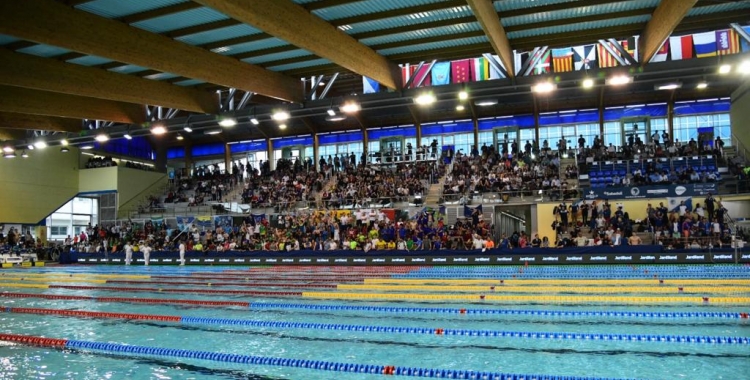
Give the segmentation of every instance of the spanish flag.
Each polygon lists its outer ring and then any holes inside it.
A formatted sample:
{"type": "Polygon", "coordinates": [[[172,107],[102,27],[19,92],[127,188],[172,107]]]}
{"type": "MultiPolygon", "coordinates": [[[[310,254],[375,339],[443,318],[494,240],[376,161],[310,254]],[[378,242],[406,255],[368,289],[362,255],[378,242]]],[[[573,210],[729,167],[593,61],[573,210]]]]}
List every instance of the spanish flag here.
{"type": "Polygon", "coordinates": [[[573,71],[573,53],[572,48],[564,48],[560,49],[552,49],[553,68],[554,72],[558,73],[563,72],[569,72],[573,71]]]}

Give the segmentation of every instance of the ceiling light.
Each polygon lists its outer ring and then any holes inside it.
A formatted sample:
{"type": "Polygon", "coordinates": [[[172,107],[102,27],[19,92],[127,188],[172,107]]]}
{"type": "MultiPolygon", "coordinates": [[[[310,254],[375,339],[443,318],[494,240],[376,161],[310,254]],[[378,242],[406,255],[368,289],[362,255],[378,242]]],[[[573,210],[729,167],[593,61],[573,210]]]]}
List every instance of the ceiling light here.
{"type": "Polygon", "coordinates": [[[478,106],[492,106],[498,104],[498,100],[496,99],[481,99],[483,100],[479,100],[475,101],[475,105],[478,106]]]}
{"type": "Polygon", "coordinates": [[[287,125],[282,123],[282,124],[279,125],[279,129],[283,130],[287,128],[287,125]]]}
{"type": "Polygon", "coordinates": [[[254,117],[250,119],[251,123],[254,125],[258,125],[259,123],[258,119],[254,117]]]}
{"type": "Polygon", "coordinates": [[[346,102],[346,103],[339,107],[340,111],[346,113],[354,113],[358,112],[361,108],[359,104],[355,102],[346,102]]]}
{"type": "Polygon", "coordinates": [[[62,139],[60,142],[61,145],[64,146],[68,146],[69,144],[69,143],[66,139],[62,139]]]}
{"type": "Polygon", "coordinates": [[[457,107],[456,105],[456,110],[459,111],[464,111],[465,109],[466,108],[462,105],[458,105],[457,107]]]}
{"type": "Polygon", "coordinates": [[[182,140],[185,138],[181,135],[177,135],[176,139],[178,140],[182,140]]]}
{"type": "Polygon", "coordinates": [[[37,141],[36,141],[33,146],[38,149],[43,149],[47,147],[47,143],[45,141],[41,140],[37,141]]]}
{"type": "Polygon", "coordinates": [[[62,147],[60,150],[60,152],[65,153],[69,152],[69,148],[65,147],[62,147]]]}
{"type": "Polygon", "coordinates": [[[744,61],[743,61],[737,69],[737,72],[741,74],[750,74],[750,61],[748,60],[744,61]]]}
{"type": "Polygon", "coordinates": [[[543,82],[535,85],[531,87],[532,91],[538,93],[549,93],[553,91],[557,88],[556,84],[549,82],[543,82]]]}
{"type": "Polygon", "coordinates": [[[458,98],[461,100],[465,100],[468,99],[468,93],[465,91],[460,91],[458,94],[458,98]]]}
{"type": "Polygon", "coordinates": [[[155,135],[162,135],[167,133],[168,132],[167,128],[164,125],[160,124],[156,124],[158,125],[154,125],[151,129],[151,133],[155,135]]]}
{"type": "Polygon", "coordinates": [[[682,87],[682,84],[679,82],[675,82],[673,83],[667,83],[659,85],[656,85],[655,88],[657,90],[672,90],[677,89],[682,87]]]}
{"type": "Polygon", "coordinates": [[[590,88],[594,86],[594,80],[590,78],[587,78],[583,80],[582,85],[585,88],[590,88]]]}
{"type": "Polygon", "coordinates": [[[326,83],[322,81],[320,82],[319,82],[318,86],[325,86],[326,84],[326,83]]]}
{"type": "Polygon", "coordinates": [[[204,131],[204,134],[207,135],[216,135],[222,133],[222,130],[220,129],[211,129],[204,131]]]}
{"type": "Polygon", "coordinates": [[[6,152],[8,153],[4,153],[3,156],[5,158],[15,158],[16,156],[15,152],[6,152]]]}
{"type": "Polygon", "coordinates": [[[237,120],[236,119],[231,117],[226,117],[228,118],[224,118],[219,121],[219,125],[223,127],[232,127],[236,125],[237,124],[237,120]]]}
{"type": "Polygon", "coordinates": [[[34,145],[30,144],[26,147],[30,150],[34,150],[35,149],[34,145]]]}
{"type": "Polygon", "coordinates": [[[22,158],[28,158],[28,155],[25,150],[24,150],[21,155],[22,158]]]}
{"type": "Polygon", "coordinates": [[[331,108],[332,109],[328,109],[327,112],[329,116],[334,116],[336,115],[335,111],[331,108]]]}
{"type": "Polygon", "coordinates": [[[632,78],[630,76],[624,75],[616,75],[606,80],[606,84],[615,86],[620,85],[624,85],[632,82],[632,78]]]}
{"type": "Polygon", "coordinates": [[[698,89],[704,89],[708,87],[708,83],[706,82],[701,82],[696,85],[697,90],[698,89]]]}
{"type": "Polygon", "coordinates": [[[95,140],[99,142],[105,142],[109,140],[109,136],[105,133],[100,133],[95,136],[95,140]]]}
{"type": "Polygon", "coordinates": [[[132,140],[132,136],[131,135],[126,133],[126,134],[123,135],[124,138],[128,140],[132,140]]]}
{"type": "Polygon", "coordinates": [[[721,74],[728,74],[731,70],[731,65],[727,64],[724,64],[720,66],[718,72],[721,74]]]}
{"type": "Polygon", "coordinates": [[[184,131],[188,133],[192,133],[193,132],[192,128],[191,128],[187,126],[183,128],[184,131]]]}
{"type": "Polygon", "coordinates": [[[428,105],[432,104],[436,101],[436,97],[431,93],[424,93],[414,98],[414,102],[419,105],[428,105]]]}
{"type": "Polygon", "coordinates": [[[4,147],[3,148],[3,152],[7,153],[11,153],[15,151],[16,150],[12,147],[8,145],[4,147]]]}
{"type": "Polygon", "coordinates": [[[89,150],[93,149],[93,145],[87,144],[83,145],[82,144],[79,148],[82,150],[89,150]]]}
{"type": "Polygon", "coordinates": [[[341,114],[336,115],[335,113],[334,115],[326,117],[326,121],[332,121],[332,122],[345,120],[346,118],[346,116],[341,114]]]}
{"type": "Polygon", "coordinates": [[[290,118],[290,114],[288,112],[279,110],[281,111],[277,111],[273,114],[272,115],[272,119],[278,121],[284,121],[289,119],[290,118]]]}

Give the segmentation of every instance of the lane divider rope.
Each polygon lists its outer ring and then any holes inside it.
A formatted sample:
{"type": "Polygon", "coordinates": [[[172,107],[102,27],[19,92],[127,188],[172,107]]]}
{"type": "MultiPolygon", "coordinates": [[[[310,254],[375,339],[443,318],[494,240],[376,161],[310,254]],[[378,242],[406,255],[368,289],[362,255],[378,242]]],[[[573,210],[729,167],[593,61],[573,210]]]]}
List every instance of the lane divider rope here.
{"type": "Polygon", "coordinates": [[[147,292],[182,293],[219,294],[245,295],[264,296],[301,296],[303,292],[273,291],[230,290],[203,289],[153,288],[119,287],[93,286],[66,285],[31,284],[13,283],[1,283],[5,287],[28,288],[53,289],[84,290],[107,291],[147,292]]]}
{"type": "Polygon", "coordinates": [[[578,286],[483,286],[457,285],[389,285],[360,284],[339,284],[336,289],[345,290],[365,290],[402,291],[406,290],[425,291],[479,292],[520,293],[560,293],[564,292],[571,293],[594,294],[625,293],[657,293],[661,294],[676,293],[711,293],[740,294],[750,294],[750,287],[728,286],[699,286],[695,287],[655,285],[651,286],[622,286],[618,287],[578,286]]]}

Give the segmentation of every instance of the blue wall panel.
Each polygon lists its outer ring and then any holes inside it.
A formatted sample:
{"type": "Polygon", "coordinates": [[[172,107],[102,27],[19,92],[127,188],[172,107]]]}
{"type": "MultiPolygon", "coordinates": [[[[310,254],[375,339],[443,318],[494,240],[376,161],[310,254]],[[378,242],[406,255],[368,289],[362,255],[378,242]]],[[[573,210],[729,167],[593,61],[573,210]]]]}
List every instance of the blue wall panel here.
{"type": "Polygon", "coordinates": [[[679,103],[675,104],[674,112],[675,116],[680,116],[704,114],[721,113],[729,113],[731,105],[729,100],[716,100],[714,101],[695,102],[685,103],[679,103]]]}
{"type": "Polygon", "coordinates": [[[382,138],[398,136],[409,137],[416,137],[416,128],[413,126],[406,126],[400,127],[382,129],[367,130],[369,141],[378,140],[382,138]]]}
{"type": "Polygon", "coordinates": [[[610,109],[605,109],[604,114],[604,118],[605,122],[610,121],[618,121],[623,118],[636,117],[667,117],[667,104],[661,105],[646,105],[635,107],[629,107],[610,109]]]}
{"type": "Polygon", "coordinates": [[[459,133],[473,133],[473,122],[469,121],[464,121],[466,122],[426,125],[422,126],[422,136],[445,135],[459,133]]]}
{"type": "Polygon", "coordinates": [[[281,148],[292,146],[313,146],[313,140],[311,136],[306,136],[300,137],[294,136],[296,137],[288,137],[272,140],[272,145],[274,150],[283,149],[281,148]]]}
{"type": "Polygon", "coordinates": [[[215,143],[213,144],[197,145],[192,148],[192,157],[199,157],[219,155],[225,155],[224,147],[224,143],[215,143]]]}
{"type": "Polygon", "coordinates": [[[230,149],[231,153],[235,154],[236,153],[249,152],[266,151],[268,146],[265,140],[245,142],[230,145],[230,149]]]}
{"type": "Polygon", "coordinates": [[[339,144],[341,143],[360,142],[363,140],[363,135],[361,131],[357,131],[353,132],[350,132],[321,135],[319,137],[319,145],[339,144]]]}
{"type": "Polygon", "coordinates": [[[529,128],[534,128],[534,119],[533,115],[514,115],[516,116],[504,117],[499,117],[495,119],[489,120],[479,120],[479,130],[482,131],[491,130],[495,128],[512,127],[516,127],[520,129],[529,128]]]}

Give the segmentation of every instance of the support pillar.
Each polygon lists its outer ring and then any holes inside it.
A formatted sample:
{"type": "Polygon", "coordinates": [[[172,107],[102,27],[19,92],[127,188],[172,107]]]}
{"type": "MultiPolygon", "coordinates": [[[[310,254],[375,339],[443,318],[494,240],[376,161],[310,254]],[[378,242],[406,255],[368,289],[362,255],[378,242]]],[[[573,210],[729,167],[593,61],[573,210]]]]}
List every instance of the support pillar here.
{"type": "Polygon", "coordinates": [[[273,142],[274,141],[269,138],[266,139],[267,143],[267,152],[270,170],[274,170],[275,168],[275,162],[273,154],[274,152],[273,146],[273,142]]]}
{"type": "Polygon", "coordinates": [[[598,105],[599,125],[599,131],[600,137],[602,140],[602,144],[604,144],[604,90],[604,86],[603,85],[600,89],[600,93],[598,105]]]}
{"type": "Polygon", "coordinates": [[[167,164],[167,147],[162,144],[155,144],[154,148],[155,154],[155,170],[159,172],[166,172],[167,164]]]}
{"type": "Polygon", "coordinates": [[[472,119],[473,125],[473,129],[474,145],[477,149],[478,150],[480,149],[479,144],[479,127],[478,118],[474,117],[472,119]]]}
{"type": "MultiPolygon", "coordinates": [[[[533,110],[534,122],[535,140],[537,145],[541,150],[541,146],[539,128],[540,113],[539,108],[538,99],[536,95],[533,95],[533,110]]],[[[519,149],[521,148],[521,144],[519,141],[519,149]]]]}
{"type": "Polygon", "coordinates": [[[231,147],[228,143],[224,143],[224,154],[225,172],[228,174],[232,174],[231,172],[232,166],[231,147]]]}
{"type": "Polygon", "coordinates": [[[193,177],[192,176],[192,175],[194,163],[192,155],[192,144],[193,143],[189,142],[184,145],[185,168],[185,174],[187,178],[193,177]]]}
{"type": "MultiPolygon", "coordinates": [[[[362,139],[363,145],[362,156],[364,157],[364,161],[360,162],[360,164],[364,164],[368,160],[369,152],[369,139],[367,131],[367,129],[363,128],[362,129],[362,139]]],[[[360,159],[361,161],[361,158],[357,158],[360,159]]]]}
{"type": "Polygon", "coordinates": [[[667,104],[667,130],[670,137],[671,141],[675,141],[674,130],[674,108],[675,104],[674,97],[674,91],[667,104]]]}
{"type": "Polygon", "coordinates": [[[312,134],[313,142],[313,157],[314,163],[313,167],[318,171],[320,170],[319,163],[319,137],[318,133],[314,133],[312,134]]]}

